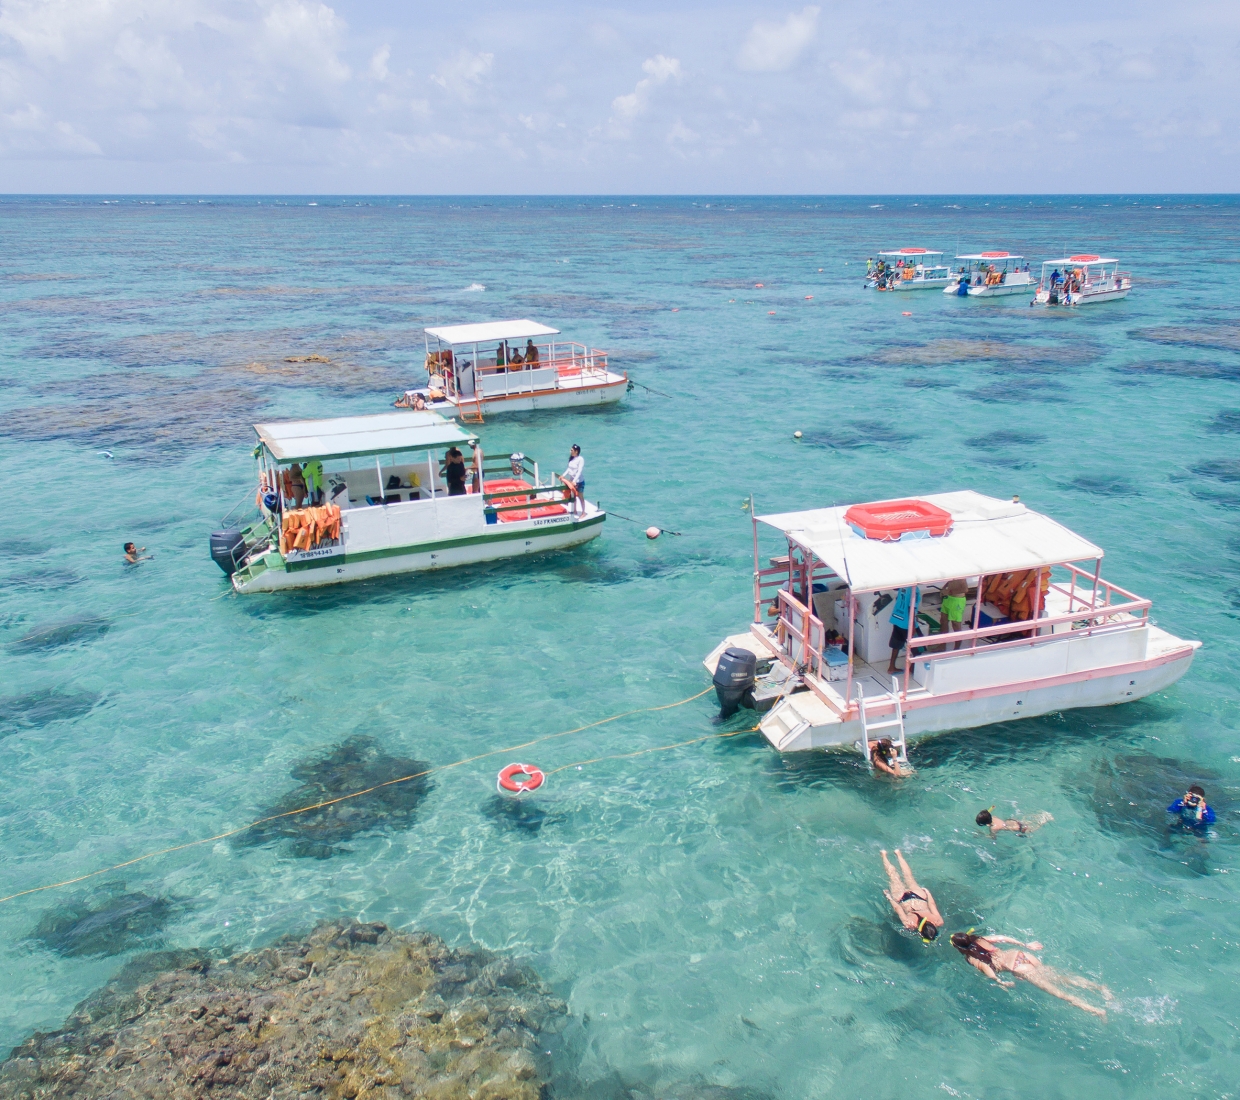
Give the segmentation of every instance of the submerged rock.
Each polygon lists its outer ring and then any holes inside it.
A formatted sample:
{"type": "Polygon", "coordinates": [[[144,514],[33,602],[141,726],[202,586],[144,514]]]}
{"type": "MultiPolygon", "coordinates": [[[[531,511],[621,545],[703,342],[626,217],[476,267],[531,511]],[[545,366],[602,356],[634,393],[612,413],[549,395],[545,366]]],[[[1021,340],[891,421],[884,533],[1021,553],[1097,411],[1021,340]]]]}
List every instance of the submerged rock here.
{"type": "Polygon", "coordinates": [[[84,692],[63,692],[53,687],[12,696],[0,697],[0,737],[26,729],[40,728],[56,721],[72,719],[88,713],[98,702],[101,696],[97,694],[84,692]]]}
{"type": "Polygon", "coordinates": [[[482,811],[483,815],[501,828],[533,835],[539,833],[544,824],[559,823],[562,819],[561,815],[549,811],[537,803],[526,798],[501,796],[497,794],[492,796],[483,804],[482,811]]]}
{"type": "Polygon", "coordinates": [[[166,898],[154,897],[138,892],[126,893],[122,883],[91,894],[79,896],[56,908],[45,912],[30,936],[57,953],[67,957],[114,955],[143,946],[151,947],[150,941],[180,909],[180,903],[166,898]]]}
{"type": "Polygon", "coordinates": [[[1175,819],[1166,812],[1166,807],[1183,794],[1191,784],[1202,784],[1207,792],[1207,800],[1221,819],[1229,806],[1228,792],[1217,784],[1217,772],[1193,763],[1148,755],[1133,754],[1100,761],[1091,800],[1101,829],[1107,833],[1164,837],[1175,819]]]}
{"type": "Polygon", "coordinates": [[[59,1032],[31,1035],[0,1066],[0,1096],[26,1100],[135,1096],[158,1100],[201,1100],[204,1096],[247,1100],[294,1100],[299,1097],[392,1100],[424,1095],[439,1099],[538,1100],[551,1073],[539,1033],[558,1030],[567,1011],[531,969],[481,950],[452,950],[434,935],[392,933],[384,925],[335,922],[320,925],[304,940],[288,937],[266,948],[218,962],[203,952],[167,952],[139,959],[76,1008],[59,1032]]]}
{"type": "Polygon", "coordinates": [[[235,837],[237,846],[251,846],[287,839],[293,855],[326,858],[342,850],[340,844],[358,834],[378,828],[405,829],[413,824],[418,806],[433,787],[427,772],[432,766],[421,760],[387,755],[372,737],[352,737],[327,754],[298,763],[289,773],[302,783],[257,815],[262,818],[274,817],[235,837]],[[319,807],[302,813],[279,816],[306,806],[319,807]],[[369,792],[343,801],[332,801],[359,791],[369,792]]]}
{"type": "Polygon", "coordinates": [[[14,653],[29,653],[92,640],[106,633],[112,623],[106,618],[90,615],[79,615],[63,620],[40,624],[9,644],[8,649],[14,653]]]}

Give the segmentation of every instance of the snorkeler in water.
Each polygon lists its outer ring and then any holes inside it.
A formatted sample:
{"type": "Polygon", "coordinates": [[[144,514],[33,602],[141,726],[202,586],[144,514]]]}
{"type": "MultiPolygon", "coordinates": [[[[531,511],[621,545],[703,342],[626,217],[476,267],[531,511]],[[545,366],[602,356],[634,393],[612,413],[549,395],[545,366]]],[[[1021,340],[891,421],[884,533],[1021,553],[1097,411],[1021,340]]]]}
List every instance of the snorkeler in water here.
{"type": "Polygon", "coordinates": [[[883,866],[888,876],[890,889],[883,892],[906,929],[917,932],[925,943],[929,943],[935,939],[944,922],[930,890],[918,884],[901,852],[898,848],[894,853],[900,866],[899,874],[890,862],[886,850],[881,851],[883,866]]]}
{"type": "Polygon", "coordinates": [[[975,819],[977,825],[983,827],[989,827],[992,837],[1003,831],[1012,831],[1022,835],[1027,835],[1054,819],[1050,813],[1041,812],[1030,815],[1029,820],[1004,819],[992,816],[994,806],[979,812],[975,819]]]}
{"type": "Polygon", "coordinates": [[[1193,829],[1201,829],[1216,821],[1215,811],[1207,804],[1204,789],[1198,785],[1192,785],[1182,798],[1178,799],[1167,807],[1167,812],[1178,814],[1181,823],[1193,829]]]}
{"type": "Polygon", "coordinates": [[[977,935],[971,931],[964,933],[952,933],[951,942],[966,958],[971,965],[1005,988],[1013,988],[1015,983],[1006,981],[999,976],[1003,972],[1010,973],[1083,1010],[1105,1020],[1106,1011],[1071,992],[1066,987],[1092,990],[1100,993],[1106,1002],[1113,1000],[1113,994],[1105,985],[1051,968],[1029,952],[1044,950],[1036,940],[1026,943],[1010,937],[998,935],[986,936],[977,935]],[[1027,950],[1000,949],[997,944],[1014,944],[1027,950]]]}

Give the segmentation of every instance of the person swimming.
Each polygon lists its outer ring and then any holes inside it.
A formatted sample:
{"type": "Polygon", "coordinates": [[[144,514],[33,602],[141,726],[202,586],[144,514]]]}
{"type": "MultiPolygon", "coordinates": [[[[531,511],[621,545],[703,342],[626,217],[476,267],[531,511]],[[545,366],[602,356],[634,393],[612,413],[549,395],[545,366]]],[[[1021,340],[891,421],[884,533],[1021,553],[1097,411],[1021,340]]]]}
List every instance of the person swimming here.
{"type": "Polygon", "coordinates": [[[901,852],[898,848],[895,853],[900,869],[899,874],[890,862],[886,850],[881,851],[882,862],[888,877],[890,889],[883,892],[905,928],[918,933],[924,943],[930,943],[935,939],[944,922],[930,890],[918,884],[901,852]]]}
{"type": "Polygon", "coordinates": [[[1069,991],[1068,987],[1093,990],[1101,993],[1104,1001],[1109,1002],[1115,998],[1105,985],[1051,968],[1029,952],[1043,950],[1043,945],[1034,940],[1026,943],[1011,937],[998,935],[982,936],[969,932],[953,933],[949,940],[972,966],[1005,988],[1013,988],[1016,983],[1003,980],[999,975],[1005,971],[1105,1021],[1106,1011],[1069,991]],[[998,944],[1014,944],[1026,950],[1001,949],[998,944]]]}
{"type": "Polygon", "coordinates": [[[128,542],[124,544],[124,556],[126,564],[136,564],[142,561],[152,559],[152,555],[144,555],[145,547],[139,548],[132,542],[128,542]]]}
{"type": "Polygon", "coordinates": [[[907,769],[899,760],[898,753],[891,739],[884,738],[879,740],[869,742],[870,762],[875,768],[896,778],[900,778],[911,773],[911,769],[907,769]]]}
{"type": "Polygon", "coordinates": [[[1167,807],[1167,812],[1178,814],[1182,824],[1195,830],[1199,830],[1216,821],[1215,811],[1207,804],[1204,789],[1198,785],[1192,785],[1182,798],[1178,799],[1167,807]]]}
{"type": "Polygon", "coordinates": [[[1002,831],[1012,831],[1022,835],[1027,835],[1054,819],[1052,815],[1045,812],[1041,812],[1031,815],[1027,821],[1013,819],[1007,820],[992,816],[994,806],[979,812],[975,819],[977,825],[983,827],[989,827],[993,837],[1002,831]]]}

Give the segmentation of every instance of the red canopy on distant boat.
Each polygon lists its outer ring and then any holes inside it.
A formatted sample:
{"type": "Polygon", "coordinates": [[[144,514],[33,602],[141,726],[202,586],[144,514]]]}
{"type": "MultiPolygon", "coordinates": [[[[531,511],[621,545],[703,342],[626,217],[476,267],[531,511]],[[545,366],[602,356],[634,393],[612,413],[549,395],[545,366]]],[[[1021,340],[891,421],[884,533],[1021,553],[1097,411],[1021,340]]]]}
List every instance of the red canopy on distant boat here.
{"type": "Polygon", "coordinates": [[[1081,254],[1068,257],[1071,262],[1090,263],[1099,261],[1102,258],[1097,254],[1081,254]]]}

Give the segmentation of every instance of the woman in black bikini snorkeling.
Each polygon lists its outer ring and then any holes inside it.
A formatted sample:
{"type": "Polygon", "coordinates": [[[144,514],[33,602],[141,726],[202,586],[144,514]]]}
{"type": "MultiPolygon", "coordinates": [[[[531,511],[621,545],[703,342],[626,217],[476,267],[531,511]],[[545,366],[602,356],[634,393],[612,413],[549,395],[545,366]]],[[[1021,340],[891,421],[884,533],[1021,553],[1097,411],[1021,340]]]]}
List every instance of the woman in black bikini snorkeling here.
{"type": "Polygon", "coordinates": [[[906,929],[917,932],[925,943],[933,942],[944,922],[930,890],[917,883],[901,852],[897,849],[895,854],[900,867],[899,874],[890,862],[886,850],[882,850],[881,855],[884,868],[888,876],[890,887],[884,893],[906,929]]]}
{"type": "Polygon", "coordinates": [[[1015,983],[1003,980],[999,973],[1008,972],[1085,1011],[1105,1020],[1106,1011],[1071,992],[1065,987],[1094,990],[1101,993],[1105,1002],[1113,1001],[1113,994],[1106,986],[1081,977],[1056,970],[1042,963],[1031,951],[1042,951],[1042,945],[1035,941],[1026,943],[1010,937],[997,935],[981,936],[971,932],[951,934],[951,942],[966,958],[971,965],[1005,988],[1013,988],[1015,983]],[[1013,944],[1026,950],[998,948],[1000,943],[1013,944]]]}
{"type": "Polygon", "coordinates": [[[1028,835],[1045,824],[1053,820],[1053,816],[1046,812],[1039,812],[1031,815],[1027,821],[1012,819],[1007,820],[992,816],[993,806],[988,809],[980,811],[975,818],[976,824],[981,827],[989,827],[992,837],[1003,831],[1012,831],[1022,835],[1028,835]]]}

